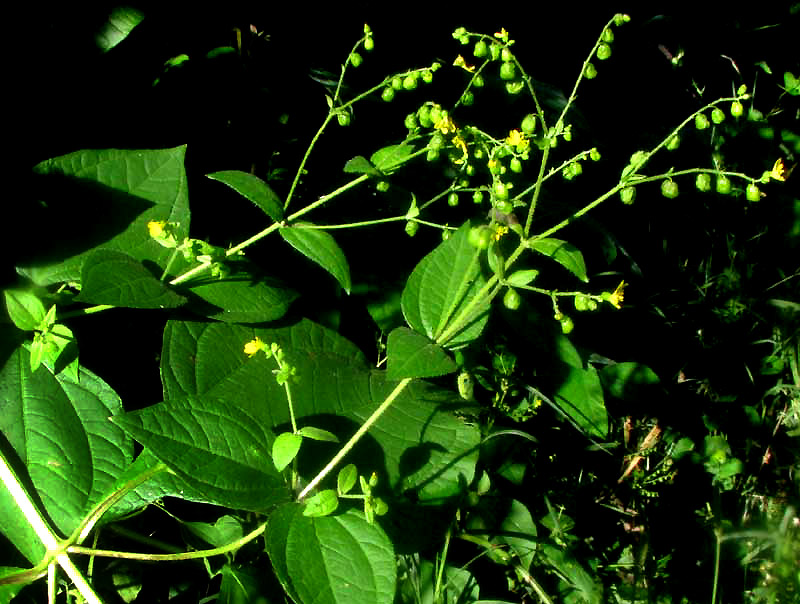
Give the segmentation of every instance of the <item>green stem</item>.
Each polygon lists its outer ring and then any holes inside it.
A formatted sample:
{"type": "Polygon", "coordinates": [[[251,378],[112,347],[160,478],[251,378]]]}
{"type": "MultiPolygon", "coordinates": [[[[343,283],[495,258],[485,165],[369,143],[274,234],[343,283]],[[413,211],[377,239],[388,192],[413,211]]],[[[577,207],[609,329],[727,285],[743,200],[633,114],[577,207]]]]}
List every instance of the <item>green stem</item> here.
{"type": "Polygon", "coordinates": [[[713,583],[711,604],[716,604],[717,598],[717,591],[718,585],[720,564],[721,544],[722,540],[718,528],[714,532],[716,541],[715,554],[715,563],[713,583]]]}
{"type": "Polygon", "coordinates": [[[117,308],[116,306],[110,305],[97,305],[89,307],[78,309],[62,313],[58,313],[58,319],[61,320],[88,315],[104,311],[110,309],[117,308]]]}
{"type": "Polygon", "coordinates": [[[131,552],[124,552],[112,550],[101,550],[79,546],[71,546],[67,548],[67,552],[102,557],[122,558],[127,559],[153,561],[176,561],[206,558],[227,553],[239,549],[265,532],[267,523],[264,522],[251,532],[231,543],[212,549],[170,554],[150,554],[131,552]]]}
{"type": "Polygon", "coordinates": [[[313,489],[330,473],[372,426],[393,403],[395,399],[399,396],[412,380],[412,378],[403,378],[394,389],[381,404],[363,424],[359,428],[342,448],[331,460],[311,481],[298,495],[298,500],[302,500],[313,489]]]}
{"type": "Polygon", "coordinates": [[[297,170],[284,204],[284,209],[287,209],[289,205],[300,179],[305,171],[304,169],[310,155],[318,140],[334,116],[334,111],[329,111],[320,127],[312,139],[305,153],[297,170]]]}

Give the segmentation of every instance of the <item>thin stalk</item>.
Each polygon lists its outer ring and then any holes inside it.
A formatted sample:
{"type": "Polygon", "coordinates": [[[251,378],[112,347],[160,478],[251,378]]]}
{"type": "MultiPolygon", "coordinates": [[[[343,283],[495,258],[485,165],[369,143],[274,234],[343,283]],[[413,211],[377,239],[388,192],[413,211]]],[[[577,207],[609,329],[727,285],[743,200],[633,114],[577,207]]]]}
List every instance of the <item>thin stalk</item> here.
{"type": "Polygon", "coordinates": [[[105,557],[152,561],[176,561],[206,558],[227,553],[239,549],[265,532],[267,523],[264,522],[251,532],[231,543],[212,549],[170,554],[151,554],[132,552],[124,552],[112,550],[101,550],[79,546],[71,546],[66,549],[67,553],[83,554],[100,557],[105,557]]]}
{"type": "Polygon", "coordinates": [[[393,403],[396,398],[408,385],[412,380],[412,378],[403,378],[394,389],[381,404],[363,424],[359,428],[342,448],[331,460],[308,484],[298,495],[298,500],[302,500],[314,488],[330,473],[381,416],[393,403]]]}

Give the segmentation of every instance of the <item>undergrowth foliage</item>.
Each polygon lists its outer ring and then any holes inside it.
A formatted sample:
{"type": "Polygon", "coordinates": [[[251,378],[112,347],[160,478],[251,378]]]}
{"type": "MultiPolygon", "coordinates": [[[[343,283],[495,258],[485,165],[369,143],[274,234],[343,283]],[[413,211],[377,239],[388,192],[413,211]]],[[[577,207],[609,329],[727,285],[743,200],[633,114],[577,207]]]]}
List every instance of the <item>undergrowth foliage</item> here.
{"type": "MultiPolygon", "coordinates": [[[[618,13],[599,31],[567,96],[533,80],[509,32],[455,31],[453,57],[387,75],[359,93],[347,84],[381,40],[367,25],[337,74],[315,74],[325,89],[328,111],[293,172],[224,170],[208,174],[208,190],[235,192],[259,209],[263,223],[234,245],[192,236],[184,147],[152,150],[82,150],[42,162],[33,169],[53,199],[79,199],[102,213],[49,252],[19,265],[20,285],[4,290],[0,418],[0,530],[16,551],[0,570],[0,600],[29,597],[45,575],[51,601],[62,591],[73,602],[145,601],[151,575],[161,574],[172,592],[202,602],[283,601],[327,603],[585,602],[791,602],[800,597],[797,443],[800,432],[800,382],[796,267],[780,265],[753,285],[759,236],[730,229],[723,257],[686,255],[674,269],[691,285],[658,297],[624,247],[625,223],[605,225],[590,218],[612,204],[620,217],[647,204],[727,204],[728,212],[762,220],[772,199],[800,207],[783,192],[797,148],[797,123],[764,157],[741,159],[729,141],[772,126],[745,82],[736,82],[729,95],[708,100],[698,89],[696,108],[648,148],[628,148],[623,166],[604,158],[605,148],[625,148],[624,139],[584,146],[578,92],[601,83],[629,17],[618,13]],[[136,410],[84,364],[73,326],[119,308],[146,310],[165,321],[159,360],[163,402],[136,410]],[[306,196],[316,153],[331,129],[356,128],[369,101],[403,125],[405,136],[341,161],[342,175],[321,194],[306,196]],[[637,307],[666,323],[697,331],[693,360],[678,368],[603,345],[603,325],[617,326],[637,307]],[[310,269],[366,309],[364,330],[375,336],[374,358],[348,338],[331,308],[315,308],[310,269]],[[411,265],[372,281],[351,269],[350,256],[376,254],[374,233],[405,242],[411,265]],[[735,390],[698,362],[743,339],[747,343],[731,361],[747,380],[735,390]],[[289,276],[257,256],[261,240],[276,240],[287,257],[307,262],[289,276]],[[450,85],[442,98],[425,97],[427,87],[443,76],[450,85]],[[172,543],[152,536],[151,525],[172,525],[172,543]],[[375,201],[340,213],[328,211],[361,196],[375,201]],[[173,572],[175,560],[199,565],[173,572]],[[415,106],[398,119],[393,106],[415,106]]],[[[775,107],[800,93],[796,79],[787,71],[775,107]]],[[[182,54],[167,61],[162,80],[190,59],[182,54]]],[[[215,49],[208,57],[242,52],[242,31],[235,47],[215,49]]],[[[111,337],[109,355],[125,346],[111,337]]]]}

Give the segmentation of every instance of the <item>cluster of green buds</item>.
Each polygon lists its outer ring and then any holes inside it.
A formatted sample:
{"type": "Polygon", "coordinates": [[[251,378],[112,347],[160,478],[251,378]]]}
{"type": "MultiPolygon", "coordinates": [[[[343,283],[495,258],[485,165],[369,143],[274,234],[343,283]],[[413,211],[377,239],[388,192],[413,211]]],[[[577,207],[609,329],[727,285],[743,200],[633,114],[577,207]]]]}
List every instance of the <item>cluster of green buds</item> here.
{"type": "Polygon", "coordinates": [[[381,97],[384,101],[388,102],[392,101],[395,97],[396,92],[415,90],[418,86],[420,80],[425,84],[433,82],[433,73],[441,67],[441,63],[435,62],[430,67],[422,69],[413,70],[392,76],[386,80],[386,84],[381,93],[381,97]]]}
{"type": "Polygon", "coordinates": [[[163,221],[149,221],[147,226],[150,237],[161,246],[180,252],[185,260],[190,263],[197,263],[209,265],[212,276],[222,279],[229,275],[230,270],[226,263],[228,256],[224,248],[212,245],[204,241],[186,237],[179,245],[178,240],[178,234],[179,223],[163,221]]]}
{"type": "MultiPolygon", "coordinates": [[[[607,61],[612,55],[612,44],[615,38],[613,30],[608,26],[602,33],[600,39],[596,45],[593,53],[593,57],[600,61],[607,61]]],[[[592,79],[596,78],[598,73],[595,64],[588,60],[584,66],[583,75],[586,79],[592,79]]],[[[630,17],[625,14],[615,14],[613,21],[614,26],[620,26],[630,21],[630,17]]]]}
{"type": "Polygon", "coordinates": [[[368,480],[363,476],[358,474],[357,467],[353,464],[349,464],[340,470],[337,476],[337,488],[336,492],[339,498],[363,499],[365,516],[368,523],[374,523],[375,516],[382,516],[388,512],[388,506],[385,501],[380,498],[373,495],[373,489],[377,486],[379,481],[377,474],[373,472],[368,480]],[[350,494],[357,481],[361,489],[361,494],[350,494]]]}
{"type": "Polygon", "coordinates": [[[297,373],[297,369],[286,362],[284,353],[281,347],[275,341],[268,345],[262,341],[260,337],[255,337],[254,339],[247,342],[244,347],[244,353],[251,358],[260,352],[264,353],[267,359],[274,358],[279,368],[273,371],[276,377],[276,380],[279,385],[284,385],[290,381],[295,382],[298,380],[297,373]]]}
{"type": "Polygon", "coordinates": [[[481,88],[484,84],[481,72],[490,61],[500,62],[499,73],[500,79],[504,81],[506,90],[509,94],[519,94],[525,87],[525,79],[511,50],[514,40],[510,39],[509,34],[504,28],[492,36],[468,32],[465,28],[459,27],[453,33],[453,38],[466,46],[474,42],[472,52],[474,57],[485,61],[483,66],[479,68],[470,64],[461,54],[454,61],[455,66],[461,67],[467,71],[474,74],[467,91],[462,95],[461,104],[468,105],[472,104],[474,96],[470,88],[481,88]]]}

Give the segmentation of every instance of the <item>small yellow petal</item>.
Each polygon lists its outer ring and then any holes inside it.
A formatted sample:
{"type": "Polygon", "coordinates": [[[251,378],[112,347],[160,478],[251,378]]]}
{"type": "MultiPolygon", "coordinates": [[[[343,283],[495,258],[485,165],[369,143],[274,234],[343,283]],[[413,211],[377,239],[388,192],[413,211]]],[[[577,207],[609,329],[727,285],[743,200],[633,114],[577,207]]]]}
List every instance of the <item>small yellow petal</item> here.
{"type": "Polygon", "coordinates": [[[148,231],[150,236],[154,238],[158,238],[164,234],[164,228],[166,225],[166,221],[149,221],[147,225],[148,231]]]}
{"type": "Polygon", "coordinates": [[[617,287],[610,297],[609,302],[618,309],[621,309],[621,304],[624,300],[624,290],[627,285],[624,280],[617,286],[617,287]]]}
{"type": "Polygon", "coordinates": [[[465,60],[462,55],[458,55],[455,60],[453,65],[457,67],[461,67],[469,72],[474,72],[476,68],[472,65],[467,64],[465,60]]]}
{"type": "Polygon", "coordinates": [[[785,172],[785,166],[782,159],[780,157],[775,163],[770,173],[770,177],[776,180],[782,181],[786,181],[785,172]]]}
{"type": "Polygon", "coordinates": [[[263,342],[258,336],[252,340],[246,343],[244,347],[244,352],[248,357],[252,357],[256,354],[263,349],[263,342]]]}

